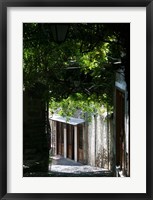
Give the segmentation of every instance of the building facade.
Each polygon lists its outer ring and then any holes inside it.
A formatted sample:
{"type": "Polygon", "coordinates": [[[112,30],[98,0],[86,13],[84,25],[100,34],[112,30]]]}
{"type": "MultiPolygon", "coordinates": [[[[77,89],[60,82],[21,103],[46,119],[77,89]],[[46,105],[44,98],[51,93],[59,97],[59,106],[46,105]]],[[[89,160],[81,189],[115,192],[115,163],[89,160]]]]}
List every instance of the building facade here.
{"type": "Polygon", "coordinates": [[[127,89],[127,85],[125,81],[124,71],[125,70],[121,69],[116,73],[115,92],[115,102],[114,121],[114,128],[116,144],[116,167],[118,175],[123,176],[130,176],[130,133],[129,120],[130,114],[128,93],[127,89]]]}
{"type": "Polygon", "coordinates": [[[73,160],[77,162],[81,162],[83,164],[87,164],[93,166],[100,167],[106,170],[113,170],[113,159],[114,155],[113,146],[114,142],[113,127],[113,122],[112,117],[106,115],[106,114],[99,116],[101,115],[92,116],[92,120],[89,122],[82,119],[72,118],[68,121],[64,118],[60,116],[56,115],[50,118],[51,133],[51,143],[52,155],[61,155],[65,157],[73,160]]]}
{"type": "Polygon", "coordinates": [[[101,115],[93,115],[91,121],[86,120],[77,118],[70,118],[68,121],[67,119],[57,115],[50,117],[51,137],[51,143],[52,155],[62,155],[66,158],[72,159],[72,160],[93,166],[100,167],[106,170],[110,170],[115,176],[126,177],[130,176],[130,139],[129,116],[129,104],[128,93],[124,75],[124,70],[119,70],[116,74],[115,90],[114,101],[114,113],[110,115],[106,112],[101,115]]]}

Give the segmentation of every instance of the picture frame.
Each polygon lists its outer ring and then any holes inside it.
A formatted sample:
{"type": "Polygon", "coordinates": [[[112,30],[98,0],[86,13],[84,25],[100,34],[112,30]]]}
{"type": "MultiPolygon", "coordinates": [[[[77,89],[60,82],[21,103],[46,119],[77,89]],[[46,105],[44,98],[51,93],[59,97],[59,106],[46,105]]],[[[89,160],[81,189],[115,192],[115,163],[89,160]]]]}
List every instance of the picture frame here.
{"type": "Polygon", "coordinates": [[[152,185],[153,177],[152,173],[153,163],[153,154],[152,141],[153,143],[152,135],[153,127],[152,122],[153,108],[152,104],[153,100],[153,81],[152,83],[153,75],[152,66],[153,62],[152,58],[153,48],[153,21],[152,17],[153,7],[153,1],[151,0],[145,1],[147,0],[106,0],[108,1],[100,0],[93,1],[87,0],[80,1],[78,0],[69,0],[65,1],[49,0],[43,0],[45,1],[37,0],[38,1],[30,0],[23,1],[17,0],[11,0],[5,1],[1,0],[0,5],[0,70],[0,133],[0,195],[0,199],[58,199],[96,199],[113,199],[117,198],[126,199],[144,199],[151,200],[153,197],[152,185]],[[8,101],[7,96],[7,44],[7,8],[10,7],[146,7],[147,21],[147,27],[146,32],[147,38],[146,42],[147,46],[146,59],[147,59],[146,68],[147,75],[146,80],[147,80],[146,97],[146,111],[147,115],[146,122],[146,137],[147,141],[146,158],[147,158],[146,165],[146,194],[136,193],[72,193],[17,193],[8,193],[7,190],[7,147],[7,134],[8,126],[7,119],[8,115],[7,102],[8,101]]]}

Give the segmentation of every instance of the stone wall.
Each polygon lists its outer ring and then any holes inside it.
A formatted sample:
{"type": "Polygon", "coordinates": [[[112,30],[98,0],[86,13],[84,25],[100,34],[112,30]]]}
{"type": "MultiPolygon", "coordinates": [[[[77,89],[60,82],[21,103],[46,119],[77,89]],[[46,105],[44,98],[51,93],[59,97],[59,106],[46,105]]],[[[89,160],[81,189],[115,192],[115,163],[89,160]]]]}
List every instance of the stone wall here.
{"type": "MultiPolygon", "coordinates": [[[[115,166],[114,167],[115,162],[114,158],[115,150],[115,138],[114,134],[113,117],[108,115],[107,116],[107,112],[102,115],[92,116],[92,118],[90,122],[86,119],[84,124],[83,125],[83,130],[84,128],[83,135],[83,162],[84,164],[88,164],[92,166],[96,166],[101,168],[106,169],[113,171],[115,166]]],[[[56,135],[56,122],[51,120],[50,119],[51,133],[51,143],[52,155],[56,155],[57,154],[56,135]]]]}
{"type": "Polygon", "coordinates": [[[114,169],[113,168],[114,148],[114,143],[113,124],[113,120],[111,116],[102,115],[98,115],[96,116],[92,116],[92,120],[91,121],[88,125],[88,164],[110,170],[114,169]]]}
{"type": "Polygon", "coordinates": [[[45,105],[45,101],[42,100],[41,96],[25,91],[23,95],[23,169],[24,173],[26,172],[47,171],[48,169],[48,158],[49,156],[48,141],[46,129],[46,120],[45,105]]]}

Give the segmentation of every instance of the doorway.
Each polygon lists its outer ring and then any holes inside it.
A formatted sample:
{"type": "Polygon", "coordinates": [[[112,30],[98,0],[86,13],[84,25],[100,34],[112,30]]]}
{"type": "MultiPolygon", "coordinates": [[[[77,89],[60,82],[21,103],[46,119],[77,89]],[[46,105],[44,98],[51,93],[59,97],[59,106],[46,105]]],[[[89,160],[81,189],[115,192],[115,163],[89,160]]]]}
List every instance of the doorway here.
{"type": "Polygon", "coordinates": [[[117,165],[120,169],[120,170],[124,172],[125,164],[125,124],[124,120],[125,110],[125,94],[121,91],[117,89],[116,90],[116,167],[117,165]]]}

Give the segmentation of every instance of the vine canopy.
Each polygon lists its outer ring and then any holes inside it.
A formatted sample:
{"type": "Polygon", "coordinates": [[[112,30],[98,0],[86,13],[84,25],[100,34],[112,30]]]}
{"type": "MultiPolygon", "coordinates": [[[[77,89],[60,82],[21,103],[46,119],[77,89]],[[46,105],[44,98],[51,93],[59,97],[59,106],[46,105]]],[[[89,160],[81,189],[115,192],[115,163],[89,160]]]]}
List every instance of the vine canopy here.
{"type": "Polygon", "coordinates": [[[61,112],[71,115],[74,109],[78,109],[81,108],[84,112],[87,111],[93,107],[100,111],[101,105],[104,105],[111,109],[113,105],[113,101],[115,77],[116,70],[124,65],[125,69],[125,78],[128,86],[129,80],[129,37],[130,25],[127,23],[111,23],[107,24],[97,23],[78,23],[68,24],[68,29],[65,41],[59,44],[54,41],[52,30],[52,23],[23,23],[23,77],[25,90],[35,91],[39,94],[40,89],[35,90],[37,85],[43,85],[44,94],[43,97],[47,102],[50,102],[50,106],[55,109],[58,107],[62,107],[61,112]]]}

